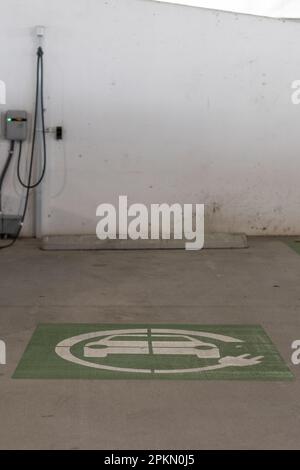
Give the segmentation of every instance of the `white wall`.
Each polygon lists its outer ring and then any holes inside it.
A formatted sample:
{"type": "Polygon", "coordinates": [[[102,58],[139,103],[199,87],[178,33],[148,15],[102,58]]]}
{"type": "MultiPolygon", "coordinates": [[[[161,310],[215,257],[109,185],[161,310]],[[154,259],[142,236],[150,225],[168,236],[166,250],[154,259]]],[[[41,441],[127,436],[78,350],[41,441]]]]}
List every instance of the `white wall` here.
{"type": "MultiPolygon", "coordinates": [[[[43,190],[43,232],[49,234],[95,233],[97,205],[102,202],[116,202],[119,194],[127,194],[131,202],[161,202],[206,203],[208,227],[215,230],[245,232],[249,234],[287,234],[300,233],[300,107],[291,104],[291,82],[300,77],[300,28],[298,23],[250,17],[141,0],[0,0],[0,79],[7,83],[7,108],[32,108],[34,81],[35,46],[31,28],[42,23],[48,28],[45,46],[47,102],[47,125],[64,124],[66,140],[59,144],[49,136],[49,171],[43,190]]],[[[6,210],[15,211],[18,207],[18,195],[11,175],[5,203],[6,210]]],[[[8,143],[1,141],[0,157],[3,162],[8,143]]],[[[31,233],[31,222],[29,218],[25,234],[31,233]]]]}

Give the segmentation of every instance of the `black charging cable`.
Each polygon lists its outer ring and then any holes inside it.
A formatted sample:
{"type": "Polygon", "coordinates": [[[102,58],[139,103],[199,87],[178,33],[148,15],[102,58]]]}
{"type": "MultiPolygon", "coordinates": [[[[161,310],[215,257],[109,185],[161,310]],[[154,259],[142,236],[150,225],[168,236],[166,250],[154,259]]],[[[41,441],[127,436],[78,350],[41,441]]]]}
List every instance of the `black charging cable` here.
{"type": "Polygon", "coordinates": [[[22,187],[26,189],[35,189],[40,185],[44,178],[46,172],[47,160],[46,135],[44,113],[44,76],[43,53],[43,49],[39,46],[37,53],[38,58],[37,63],[37,75],[36,79],[37,81],[35,103],[35,108],[33,130],[33,138],[30,161],[30,165],[27,183],[22,180],[21,175],[20,169],[21,159],[22,152],[19,153],[17,172],[18,180],[22,187]],[[36,138],[37,128],[37,124],[39,104],[39,96],[40,98],[41,119],[42,125],[43,155],[43,167],[41,175],[37,182],[33,184],[31,184],[33,165],[34,159],[36,138]]]}
{"type": "MultiPolygon", "coordinates": [[[[22,153],[22,143],[20,140],[17,170],[18,179],[22,187],[26,188],[25,202],[19,226],[17,231],[10,243],[4,246],[0,246],[0,250],[13,246],[18,239],[22,230],[27,212],[29,201],[30,191],[38,187],[42,182],[45,176],[47,164],[46,130],[45,128],[44,109],[44,70],[43,55],[44,55],[42,47],[39,47],[37,51],[37,60],[36,83],[35,105],[34,116],[32,146],[27,180],[26,184],[22,179],[20,173],[20,168],[22,153]],[[41,175],[36,183],[32,184],[32,180],[34,164],[35,149],[37,129],[39,105],[40,105],[42,128],[43,152],[43,167],[41,175]]],[[[11,141],[11,146],[12,154],[10,153],[5,166],[7,166],[3,179],[4,180],[6,174],[14,152],[15,143],[11,141]]],[[[1,186],[3,183],[0,178],[1,186]]]]}

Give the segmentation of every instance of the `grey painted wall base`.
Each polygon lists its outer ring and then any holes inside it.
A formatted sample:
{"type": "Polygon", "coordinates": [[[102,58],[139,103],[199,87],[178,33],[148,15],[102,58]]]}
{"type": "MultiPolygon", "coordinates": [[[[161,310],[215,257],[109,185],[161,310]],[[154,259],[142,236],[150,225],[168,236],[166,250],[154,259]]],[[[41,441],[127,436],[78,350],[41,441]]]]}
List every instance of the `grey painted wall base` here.
{"type": "MultiPolygon", "coordinates": [[[[43,238],[41,248],[44,250],[62,251],[67,250],[145,250],[149,249],[158,250],[185,249],[185,241],[177,240],[140,240],[136,241],[130,240],[107,240],[103,241],[99,240],[94,236],[48,236],[43,238]]],[[[246,235],[242,234],[234,234],[216,233],[205,235],[205,249],[241,249],[249,247],[246,235]]]]}

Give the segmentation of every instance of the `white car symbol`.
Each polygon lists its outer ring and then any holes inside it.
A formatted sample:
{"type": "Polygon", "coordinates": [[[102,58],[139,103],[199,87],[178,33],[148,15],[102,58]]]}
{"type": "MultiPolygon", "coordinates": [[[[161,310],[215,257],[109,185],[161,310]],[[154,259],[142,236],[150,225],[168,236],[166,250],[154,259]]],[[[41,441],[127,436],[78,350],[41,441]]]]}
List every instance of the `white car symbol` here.
{"type": "Polygon", "coordinates": [[[204,342],[191,336],[181,335],[152,334],[150,338],[147,334],[125,334],[123,335],[116,335],[108,336],[98,341],[86,344],[84,348],[84,357],[89,358],[104,358],[112,354],[133,354],[137,355],[141,354],[168,355],[190,355],[208,359],[211,358],[220,359],[220,353],[218,347],[213,344],[204,342]]]}

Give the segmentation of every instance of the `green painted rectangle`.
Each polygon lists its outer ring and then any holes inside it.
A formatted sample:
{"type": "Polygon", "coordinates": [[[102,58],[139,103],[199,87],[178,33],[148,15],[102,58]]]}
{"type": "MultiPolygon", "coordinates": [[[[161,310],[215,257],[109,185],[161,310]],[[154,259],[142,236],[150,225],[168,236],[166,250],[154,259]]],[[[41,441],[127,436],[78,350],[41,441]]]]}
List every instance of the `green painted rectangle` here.
{"type": "Polygon", "coordinates": [[[298,254],[300,255],[300,237],[296,238],[298,239],[292,239],[294,240],[287,239],[285,242],[288,246],[298,254]]]}
{"type": "Polygon", "coordinates": [[[224,325],[140,324],[41,324],[37,328],[13,376],[20,379],[119,379],[228,380],[291,380],[293,375],[281,357],[271,340],[261,326],[224,325]]]}

